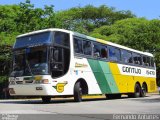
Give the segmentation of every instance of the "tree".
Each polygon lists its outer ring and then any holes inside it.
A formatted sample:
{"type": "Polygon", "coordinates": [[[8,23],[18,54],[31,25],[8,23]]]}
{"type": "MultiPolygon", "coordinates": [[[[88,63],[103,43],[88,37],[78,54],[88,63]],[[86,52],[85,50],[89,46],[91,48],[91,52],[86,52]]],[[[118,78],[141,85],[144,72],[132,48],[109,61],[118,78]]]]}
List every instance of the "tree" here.
{"type": "Polygon", "coordinates": [[[115,22],[116,23],[110,26],[103,26],[94,30],[90,35],[94,37],[98,37],[97,36],[103,39],[117,43],[132,48],[143,51],[145,52],[145,51],[153,53],[155,55],[155,59],[157,66],[157,70],[159,70],[160,68],[160,52],[159,54],[160,48],[160,20],[147,20],[144,18],[130,18],[126,19],[115,22]]]}
{"type": "Polygon", "coordinates": [[[104,25],[110,25],[114,23],[115,21],[127,18],[132,18],[136,16],[129,11],[117,11],[113,8],[110,8],[104,5],[103,5],[99,7],[95,7],[91,5],[88,5],[84,7],[78,7],[72,8],[68,10],[62,11],[58,11],[60,12],[56,13],[56,27],[67,29],[83,33],[87,33],[91,32],[96,28],[98,28],[104,25]]]}
{"type": "Polygon", "coordinates": [[[17,16],[16,22],[18,26],[17,25],[17,30],[22,33],[24,33],[37,30],[44,29],[52,27],[55,27],[55,21],[54,16],[55,18],[55,13],[53,9],[54,6],[53,5],[49,6],[45,6],[45,8],[44,9],[38,8],[34,8],[34,5],[30,3],[30,0],[27,0],[26,3],[21,3],[19,4],[20,10],[18,13],[18,18],[17,16]]]}
{"type": "Polygon", "coordinates": [[[2,89],[5,87],[7,87],[8,81],[8,77],[11,66],[11,50],[12,46],[16,39],[16,36],[20,34],[36,30],[43,29],[51,27],[55,27],[55,13],[53,9],[54,6],[45,6],[45,8],[44,9],[38,8],[34,8],[34,5],[30,3],[30,0],[26,0],[26,2],[25,3],[21,3],[18,5],[3,5],[5,6],[0,5],[0,98],[2,94],[2,89]]]}

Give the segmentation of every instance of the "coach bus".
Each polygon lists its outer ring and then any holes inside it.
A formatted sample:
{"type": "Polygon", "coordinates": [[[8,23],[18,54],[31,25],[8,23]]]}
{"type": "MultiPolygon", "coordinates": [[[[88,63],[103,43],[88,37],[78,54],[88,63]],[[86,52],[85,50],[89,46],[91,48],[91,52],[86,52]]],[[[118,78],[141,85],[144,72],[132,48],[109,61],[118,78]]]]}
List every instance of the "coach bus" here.
{"type": "Polygon", "coordinates": [[[50,102],[52,97],[68,97],[73,96],[75,101],[78,102],[82,101],[82,95],[87,95],[104,94],[109,99],[120,98],[122,94],[126,94],[130,97],[144,97],[147,92],[154,92],[156,89],[156,68],[153,55],[149,53],[136,50],[120,45],[110,42],[104,40],[98,39],[91,37],[78,33],[66,30],[60,29],[51,28],[51,29],[40,30],[24,34],[17,36],[16,41],[13,47],[13,66],[12,71],[9,78],[9,91],[11,96],[36,96],[41,97],[43,102],[50,102]]]}

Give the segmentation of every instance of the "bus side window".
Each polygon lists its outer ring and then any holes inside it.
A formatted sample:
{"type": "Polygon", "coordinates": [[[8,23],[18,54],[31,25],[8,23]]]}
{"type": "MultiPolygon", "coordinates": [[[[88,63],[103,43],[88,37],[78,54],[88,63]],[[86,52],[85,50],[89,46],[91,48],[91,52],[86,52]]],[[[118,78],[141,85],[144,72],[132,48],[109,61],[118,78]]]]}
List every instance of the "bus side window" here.
{"type": "Polygon", "coordinates": [[[133,56],[134,64],[142,65],[142,59],[141,55],[137,54],[138,53],[133,53],[133,56]]]}
{"type": "Polygon", "coordinates": [[[92,55],[92,45],[90,41],[85,41],[84,39],[83,44],[83,51],[85,55],[92,55]]]}
{"type": "Polygon", "coordinates": [[[123,64],[124,63],[133,63],[132,57],[132,53],[126,50],[121,50],[121,55],[123,64]]]}
{"type": "Polygon", "coordinates": [[[101,50],[101,48],[100,44],[94,43],[93,42],[94,47],[93,45],[93,55],[95,58],[99,58],[101,53],[100,48],[101,50]]]}
{"type": "Polygon", "coordinates": [[[147,66],[151,66],[150,63],[150,57],[144,56],[143,57],[143,65],[149,67],[147,66]]]}
{"type": "Polygon", "coordinates": [[[106,59],[108,58],[108,51],[107,46],[102,46],[101,49],[101,58],[106,59]]]}
{"type": "Polygon", "coordinates": [[[120,61],[121,57],[119,56],[121,56],[120,49],[110,46],[109,49],[109,56],[111,61],[120,61]]]}
{"type": "Polygon", "coordinates": [[[82,40],[78,39],[79,38],[74,38],[74,52],[76,53],[83,54],[82,45],[82,40]]]}
{"type": "Polygon", "coordinates": [[[155,67],[155,63],[153,57],[151,57],[151,67],[155,67]]]}
{"type": "Polygon", "coordinates": [[[143,56],[143,65],[146,66],[147,66],[147,63],[146,56],[143,56]]]}
{"type": "Polygon", "coordinates": [[[151,66],[150,61],[150,57],[147,57],[147,65],[150,66],[151,66]]]}
{"type": "Polygon", "coordinates": [[[67,33],[59,32],[55,32],[54,38],[54,42],[57,44],[69,47],[70,43],[69,45],[70,42],[69,41],[69,34],[67,33]]]}

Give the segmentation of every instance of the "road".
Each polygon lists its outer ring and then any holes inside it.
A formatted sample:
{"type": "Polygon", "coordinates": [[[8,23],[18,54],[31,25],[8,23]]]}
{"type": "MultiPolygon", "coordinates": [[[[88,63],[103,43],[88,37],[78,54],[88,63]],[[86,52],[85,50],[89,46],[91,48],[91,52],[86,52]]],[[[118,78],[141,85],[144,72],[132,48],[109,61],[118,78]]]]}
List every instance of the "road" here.
{"type": "MultiPolygon", "coordinates": [[[[103,114],[160,114],[160,96],[157,92],[156,94],[147,94],[147,97],[141,98],[129,98],[125,97],[125,96],[120,99],[110,100],[108,100],[102,97],[103,98],[89,99],[84,99],[83,102],[79,103],[75,103],[72,99],[58,99],[52,100],[50,104],[42,104],[41,100],[39,99],[25,100],[0,100],[0,114],[54,114],[59,115],[57,114],[64,115],[65,113],[65,117],[70,114],[76,114],[103,114]]],[[[87,120],[90,120],[90,117],[86,117],[89,119],[87,120]]]]}

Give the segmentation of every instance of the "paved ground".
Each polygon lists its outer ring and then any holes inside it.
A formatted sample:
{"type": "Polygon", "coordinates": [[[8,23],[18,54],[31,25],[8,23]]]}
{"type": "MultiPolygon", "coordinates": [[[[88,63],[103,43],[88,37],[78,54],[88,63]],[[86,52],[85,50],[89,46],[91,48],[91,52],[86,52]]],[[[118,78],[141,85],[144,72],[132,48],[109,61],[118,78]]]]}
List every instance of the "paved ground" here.
{"type": "MultiPolygon", "coordinates": [[[[116,114],[124,114],[128,113],[133,114],[160,114],[160,95],[158,94],[148,94],[147,97],[143,98],[129,98],[125,97],[125,96],[120,99],[110,100],[108,100],[104,98],[91,99],[87,99],[83,100],[84,101],[80,103],[76,103],[71,99],[51,100],[53,101],[49,104],[42,104],[40,99],[34,100],[0,100],[0,114],[48,114],[63,114],[61,115],[68,114],[116,114]]],[[[90,117],[86,117],[89,119],[90,120],[90,117]]]]}

